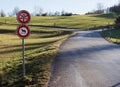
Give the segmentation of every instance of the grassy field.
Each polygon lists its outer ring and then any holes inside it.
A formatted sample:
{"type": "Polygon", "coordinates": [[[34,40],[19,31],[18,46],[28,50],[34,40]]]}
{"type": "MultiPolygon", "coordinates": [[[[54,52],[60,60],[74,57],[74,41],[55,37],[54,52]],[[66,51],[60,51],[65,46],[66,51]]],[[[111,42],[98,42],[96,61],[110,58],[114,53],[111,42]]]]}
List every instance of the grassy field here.
{"type": "Polygon", "coordinates": [[[1,24],[0,27],[0,65],[0,69],[2,76],[2,81],[3,87],[23,87],[28,85],[32,85],[36,86],[37,85],[40,87],[44,87],[45,85],[45,84],[49,78],[50,71],[51,67],[50,68],[52,61],[53,63],[54,58],[56,55],[58,48],[62,41],[68,37],[73,32],[68,32],[64,31],[56,30],[48,28],[41,28],[36,26],[32,27],[30,27],[31,29],[31,35],[29,38],[25,39],[25,58],[26,68],[26,72],[27,78],[26,76],[26,81],[23,82],[21,76],[22,78],[22,56],[21,58],[22,51],[21,53],[22,48],[21,44],[21,40],[15,33],[16,27],[18,27],[14,24],[1,24]]]}
{"type": "MultiPolygon", "coordinates": [[[[65,16],[49,16],[41,17],[43,16],[37,17],[37,16],[30,18],[32,19],[30,23],[31,25],[35,25],[39,27],[46,27],[44,28],[52,27],[56,27],[60,28],[58,27],[67,28],[79,29],[86,30],[96,28],[98,28],[102,26],[105,26],[109,24],[113,24],[115,19],[118,16],[116,15],[115,17],[115,14],[109,14],[105,15],[107,14],[100,15],[94,14],[96,15],[81,15],[65,16]]],[[[2,17],[4,18],[0,18],[0,24],[6,23],[11,24],[11,22],[12,20],[12,24],[17,24],[17,21],[15,17],[4,17],[6,18],[2,17]]]]}
{"type": "Polygon", "coordinates": [[[54,27],[58,28],[62,27],[67,29],[70,28],[85,30],[96,28],[98,28],[101,26],[105,26],[109,24],[113,24],[114,20],[114,18],[104,17],[106,15],[75,15],[73,16],[65,17],[64,15],[63,17],[57,16],[53,17],[55,16],[47,17],[49,16],[43,17],[32,17],[31,20],[30,25],[31,31],[31,35],[29,38],[25,39],[25,54],[26,72],[26,76],[27,76],[25,80],[22,79],[22,55],[21,57],[22,51],[21,53],[22,48],[21,43],[21,39],[16,35],[15,31],[18,24],[15,17],[1,17],[0,20],[0,67],[0,73],[1,77],[0,80],[2,80],[3,87],[27,87],[31,85],[34,87],[38,86],[39,87],[45,87],[45,85],[47,82],[48,81],[51,68],[51,63],[53,62],[56,55],[59,47],[62,42],[71,35],[74,33],[68,31],[64,31],[53,29],[54,27]]]}
{"type": "Polygon", "coordinates": [[[109,25],[107,24],[112,24],[114,23],[113,19],[114,21],[114,18],[107,18],[106,16],[106,19],[103,15],[103,17],[99,15],[73,15],[75,16],[71,16],[65,17],[66,16],[60,17],[61,16],[51,17],[33,17],[33,21],[31,21],[31,24],[39,25],[48,26],[53,26],[58,27],[69,28],[76,29],[87,30],[95,28],[100,28],[98,27],[109,25]]]}

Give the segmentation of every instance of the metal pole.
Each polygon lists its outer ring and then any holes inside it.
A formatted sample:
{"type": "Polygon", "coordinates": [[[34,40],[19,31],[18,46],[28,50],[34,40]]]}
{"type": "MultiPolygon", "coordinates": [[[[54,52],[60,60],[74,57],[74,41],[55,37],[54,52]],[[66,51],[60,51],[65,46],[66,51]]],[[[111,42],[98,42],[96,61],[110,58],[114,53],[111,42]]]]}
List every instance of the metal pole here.
{"type": "Polygon", "coordinates": [[[26,75],[25,72],[26,74],[25,69],[25,61],[24,54],[25,50],[24,45],[24,38],[22,38],[22,55],[23,67],[23,77],[27,76],[26,75]]]}

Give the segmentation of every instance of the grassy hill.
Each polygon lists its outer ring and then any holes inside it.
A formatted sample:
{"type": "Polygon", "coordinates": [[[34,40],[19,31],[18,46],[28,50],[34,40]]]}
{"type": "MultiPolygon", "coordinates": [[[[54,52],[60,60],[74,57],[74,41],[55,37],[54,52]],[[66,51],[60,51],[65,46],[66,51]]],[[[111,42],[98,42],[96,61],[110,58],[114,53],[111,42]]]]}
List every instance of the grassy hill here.
{"type": "Polygon", "coordinates": [[[0,67],[0,73],[1,77],[0,81],[2,80],[3,87],[22,87],[26,86],[27,87],[30,85],[34,86],[34,87],[38,86],[40,87],[44,87],[47,82],[49,78],[51,67],[51,65],[54,60],[54,58],[56,55],[59,47],[62,42],[71,35],[74,33],[68,31],[64,31],[53,29],[54,27],[57,28],[67,28],[65,29],[71,28],[75,29],[86,30],[95,28],[99,28],[101,26],[105,26],[109,24],[113,24],[114,22],[114,18],[101,17],[101,15],[76,15],[72,16],[60,16],[32,17],[30,23],[31,35],[29,38],[25,39],[25,53],[26,73],[26,77],[25,81],[23,81],[22,76],[22,66],[21,49],[22,51],[21,43],[21,39],[15,34],[18,23],[15,17],[1,17],[0,20],[0,67]]]}
{"type": "Polygon", "coordinates": [[[51,26],[59,27],[68,28],[79,29],[86,30],[94,28],[99,28],[100,26],[104,26],[109,24],[113,24],[114,20],[113,22],[114,18],[110,18],[98,17],[101,15],[75,15],[73,16],[65,16],[59,17],[61,16],[51,17],[33,17],[33,21],[32,19],[31,24],[35,24],[34,23],[38,25],[51,26]]]}
{"type": "MultiPolygon", "coordinates": [[[[100,15],[94,14],[96,15],[81,15],[65,16],[47,16],[43,17],[43,16],[38,17],[36,16],[37,17],[32,17],[31,20],[30,24],[33,25],[38,25],[40,27],[54,27],[52,26],[57,27],[69,28],[78,29],[86,30],[89,29],[93,28],[97,27],[95,28],[102,26],[110,24],[113,24],[114,22],[114,20],[116,16],[113,15],[115,14],[106,14],[100,15]]],[[[4,18],[0,18],[0,24],[6,23],[11,24],[11,23],[13,24],[17,24],[16,18],[14,17],[8,17],[4,18]]]]}

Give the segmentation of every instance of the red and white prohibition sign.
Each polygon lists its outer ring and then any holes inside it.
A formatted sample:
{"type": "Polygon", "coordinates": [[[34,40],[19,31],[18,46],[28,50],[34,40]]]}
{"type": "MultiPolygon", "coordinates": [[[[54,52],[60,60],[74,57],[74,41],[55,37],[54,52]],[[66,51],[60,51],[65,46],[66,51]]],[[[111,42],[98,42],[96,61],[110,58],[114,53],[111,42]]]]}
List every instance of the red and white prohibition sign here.
{"type": "Polygon", "coordinates": [[[25,10],[22,10],[18,12],[17,17],[18,22],[24,24],[28,23],[30,20],[30,16],[29,12],[25,10]]]}
{"type": "Polygon", "coordinates": [[[19,37],[21,38],[25,38],[29,36],[30,34],[30,30],[28,26],[24,25],[20,25],[19,27],[18,25],[17,31],[18,32],[16,32],[19,37]]]}

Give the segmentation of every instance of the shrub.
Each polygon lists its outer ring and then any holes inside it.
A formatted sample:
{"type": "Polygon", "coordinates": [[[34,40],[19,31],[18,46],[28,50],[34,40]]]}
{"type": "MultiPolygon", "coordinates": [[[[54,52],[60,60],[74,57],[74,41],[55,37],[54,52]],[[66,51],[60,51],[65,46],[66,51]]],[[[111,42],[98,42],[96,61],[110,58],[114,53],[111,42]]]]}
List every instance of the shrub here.
{"type": "Polygon", "coordinates": [[[115,28],[120,29],[120,16],[118,16],[115,21],[115,28]]]}

